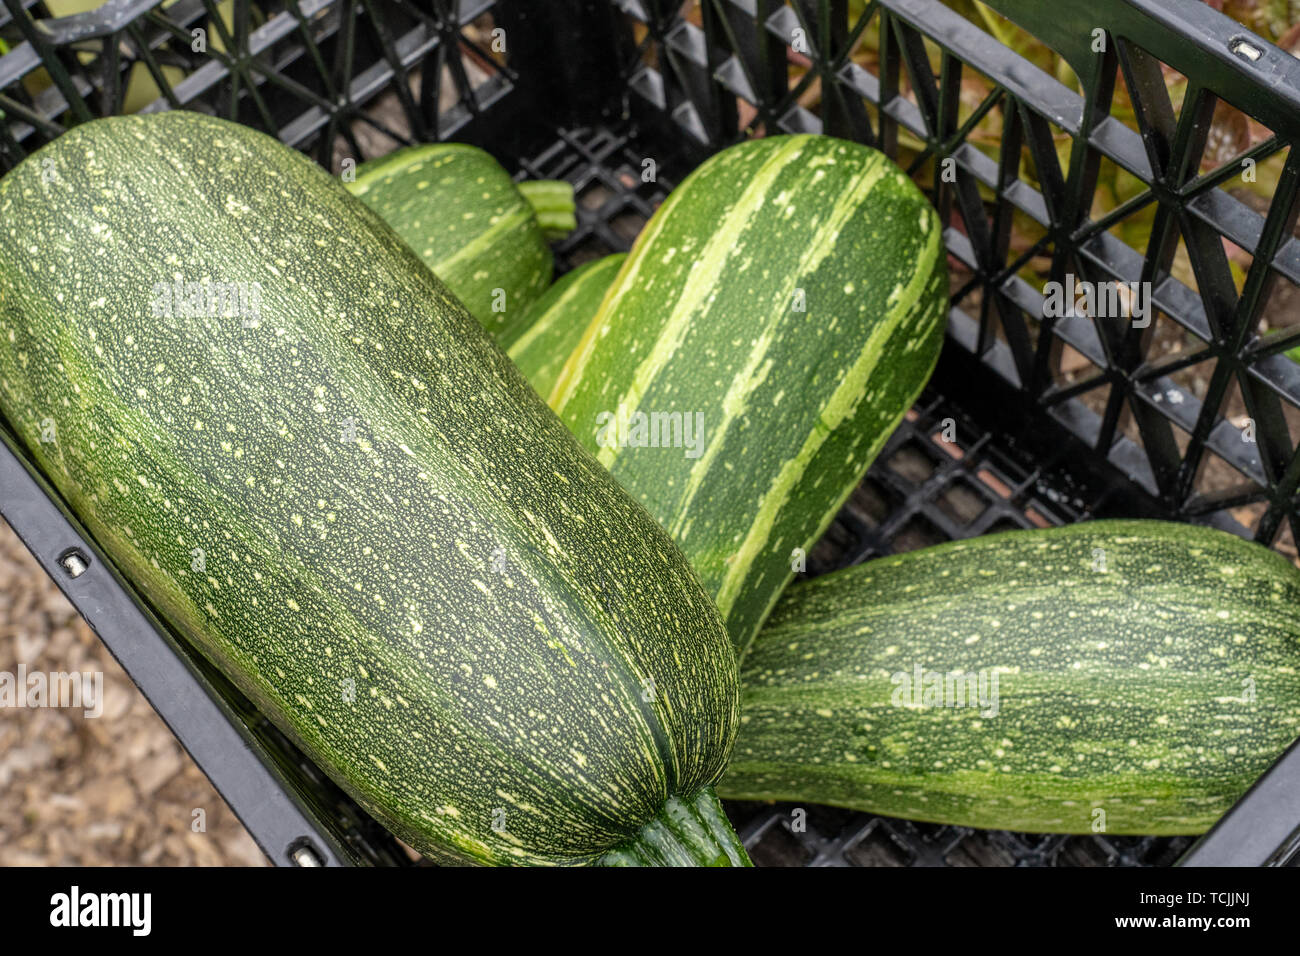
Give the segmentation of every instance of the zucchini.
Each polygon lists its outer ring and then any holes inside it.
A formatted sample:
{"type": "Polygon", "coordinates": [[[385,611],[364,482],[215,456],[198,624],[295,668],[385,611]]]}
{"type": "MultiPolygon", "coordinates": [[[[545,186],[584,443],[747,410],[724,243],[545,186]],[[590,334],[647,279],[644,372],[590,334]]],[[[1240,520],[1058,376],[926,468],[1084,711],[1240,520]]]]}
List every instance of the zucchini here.
{"type": "MultiPolygon", "coordinates": [[[[486,151],[464,144],[433,143],[410,147],[358,166],[356,179],[346,187],[385,220],[493,335],[508,333],[552,282],[552,256],[534,207],[499,164],[486,151]]],[[[570,215],[574,205],[571,185],[548,182],[529,187],[544,205],[547,228],[559,230],[564,222],[565,195],[570,215]]]]}
{"type": "Polygon", "coordinates": [[[341,786],[404,841],[438,861],[511,864],[746,862],[709,789],[723,770],[737,724],[738,688],[733,651],[710,599],[666,534],[577,444],[458,301],[381,220],[311,161],[260,132],[196,113],[177,111],[98,120],[77,126],[28,158],[0,181],[0,407],[34,459],[116,565],[173,628],[207,657],[341,786]],[[219,283],[261,290],[242,318],[213,306],[219,283]]]}
{"type": "Polygon", "coordinates": [[[668,530],[714,597],[741,656],[808,548],[817,540],[922,388],[936,363],[943,337],[947,286],[941,224],[931,205],[904,173],[874,149],[826,136],[800,135],[748,141],[714,155],[674,190],[648,223],[553,391],[550,404],[585,446],[668,530]]]}
{"type": "Polygon", "coordinates": [[[1300,572],[1276,553],[1220,531],[1152,521],[1097,521],[1057,529],[1008,532],[880,559],[792,586],[784,595],[742,667],[742,730],[719,793],[728,798],[809,801],[922,821],[1033,832],[1162,835],[1201,833],[1213,824],[1300,733],[1300,572]]]}
{"type": "Polygon", "coordinates": [[[499,344],[541,396],[549,395],[567,358],[580,341],[626,257],[622,252],[587,263],[563,276],[534,305],[525,319],[511,334],[500,339],[499,344]]]}

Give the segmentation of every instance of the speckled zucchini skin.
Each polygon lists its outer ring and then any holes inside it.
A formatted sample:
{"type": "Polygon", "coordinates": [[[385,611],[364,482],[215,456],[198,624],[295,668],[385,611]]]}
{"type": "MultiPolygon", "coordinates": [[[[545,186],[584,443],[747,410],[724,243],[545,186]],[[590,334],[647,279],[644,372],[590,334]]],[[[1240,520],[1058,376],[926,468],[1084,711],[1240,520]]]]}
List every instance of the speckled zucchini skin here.
{"type": "Polygon", "coordinates": [[[776,799],[832,804],[915,820],[1032,832],[1193,835],[1209,828],[1300,733],[1300,571],[1272,551],[1222,532],[1186,525],[1145,521],[1096,521],[1059,529],[1003,533],[881,559],[792,586],[783,596],[742,667],[742,729],[720,795],[740,799],[776,799]],[[998,673],[996,713],[969,706],[911,706],[896,673],[914,674],[917,664],[926,672],[998,673]]]}
{"type": "Polygon", "coordinates": [[[534,304],[525,320],[510,335],[499,338],[499,344],[541,396],[549,396],[566,361],[581,340],[626,258],[626,254],[618,253],[587,263],[563,276],[534,304]]]}
{"type": "Polygon", "coordinates": [[[502,167],[487,152],[467,144],[435,143],[409,147],[362,164],[348,189],[382,217],[487,329],[498,336],[511,332],[551,283],[553,265],[551,252],[533,208],[502,167]]]}
{"type": "Polygon", "coordinates": [[[689,566],[652,519],[577,444],[484,331],[380,219],[306,158],[257,132],[193,112],[95,120],[69,131],[0,180],[0,405],[38,463],[129,580],[331,776],[404,840],[435,859],[502,864],[581,864],[634,839],[674,793],[689,798],[720,776],[736,729],[738,688],[733,652],[720,620],[689,566]],[[259,317],[153,317],[157,285],[177,278],[260,284],[259,317]]]}
{"type": "Polygon", "coordinates": [[[811,548],[920,391],[938,359],[946,312],[946,260],[938,215],[904,173],[873,149],[827,136],[779,136],[740,143],[713,156],[675,189],[647,224],[549,399],[552,406],[580,440],[667,529],[713,595],[741,655],[799,562],[796,550],[811,548]],[[679,447],[601,447],[613,437],[605,425],[622,407],[628,413],[698,416],[705,438],[695,458],[679,447]]]}

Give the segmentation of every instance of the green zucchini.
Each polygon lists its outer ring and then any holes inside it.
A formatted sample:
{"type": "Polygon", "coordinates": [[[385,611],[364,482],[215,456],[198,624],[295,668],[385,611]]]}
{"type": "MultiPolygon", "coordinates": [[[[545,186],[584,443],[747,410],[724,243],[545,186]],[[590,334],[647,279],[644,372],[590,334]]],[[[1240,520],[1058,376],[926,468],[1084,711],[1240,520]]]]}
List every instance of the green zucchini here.
{"type": "Polygon", "coordinates": [[[781,136],[744,142],[712,157],[675,189],[649,221],[556,386],[550,404],[585,446],[668,530],[714,597],[741,656],[777,597],[923,386],[935,365],[943,337],[947,287],[941,224],[931,205],[902,171],[873,149],[825,136],[781,136]]]}
{"type": "Polygon", "coordinates": [[[398,836],[435,860],[499,864],[746,862],[709,789],[721,773],[739,720],[736,662],[724,627],[689,566],[656,524],[578,445],[459,302],[380,219],[310,160],[261,133],[195,112],[102,119],[77,126],[22,162],[0,182],[0,407],[34,459],[117,566],[170,625],[214,663],[327,773],[398,836]],[[258,290],[255,309],[235,310],[216,294],[228,286],[258,290]]]}
{"type": "Polygon", "coordinates": [[[1300,733],[1300,570],[1259,545],[1204,527],[1146,521],[1097,521],[1056,529],[1003,533],[885,558],[794,585],[785,593],[742,667],[742,729],[719,794],[739,799],[774,799],[838,805],[915,820],[1032,832],[1164,835],[1206,831],[1300,733]]]}
{"type": "MultiPolygon", "coordinates": [[[[494,336],[508,333],[552,282],[552,259],[544,231],[534,207],[501,166],[485,151],[465,144],[432,143],[410,147],[362,164],[347,188],[383,218],[494,336]]],[[[563,225],[564,195],[570,214],[574,205],[570,184],[548,182],[531,188],[544,204],[548,229],[557,230],[563,225]]]]}
{"type": "Polygon", "coordinates": [[[549,395],[568,357],[580,341],[627,256],[621,252],[587,263],[565,275],[535,303],[525,320],[510,335],[500,339],[499,344],[541,396],[549,395]]]}

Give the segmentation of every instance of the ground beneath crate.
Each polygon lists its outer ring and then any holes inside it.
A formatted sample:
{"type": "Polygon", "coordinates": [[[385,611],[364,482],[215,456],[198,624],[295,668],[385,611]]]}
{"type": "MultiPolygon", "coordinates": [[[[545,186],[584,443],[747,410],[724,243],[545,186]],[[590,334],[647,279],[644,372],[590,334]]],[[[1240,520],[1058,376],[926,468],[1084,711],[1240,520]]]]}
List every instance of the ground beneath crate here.
{"type": "Polygon", "coordinates": [[[0,708],[0,866],[39,865],[201,865],[262,866],[268,863],[249,835],[137,689],[5,523],[0,520],[0,671],[16,675],[21,661],[29,672],[86,672],[103,674],[103,715],[85,717],[82,709],[0,708]]]}

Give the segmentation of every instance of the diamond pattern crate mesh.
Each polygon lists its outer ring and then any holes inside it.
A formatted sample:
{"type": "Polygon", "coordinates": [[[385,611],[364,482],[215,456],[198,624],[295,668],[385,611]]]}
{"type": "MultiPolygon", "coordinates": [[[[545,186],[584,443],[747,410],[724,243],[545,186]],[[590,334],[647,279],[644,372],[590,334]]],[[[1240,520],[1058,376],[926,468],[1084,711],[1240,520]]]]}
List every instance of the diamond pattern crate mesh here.
{"type": "MultiPolygon", "coordinates": [[[[484,145],[523,178],[568,178],[578,191],[579,229],[556,247],[561,270],[629,244],[672,184],[713,151],[751,134],[820,131],[877,145],[915,175],[944,217],[953,280],[948,345],[931,386],[810,558],[810,574],[957,537],[1113,515],[1146,515],[1215,523],[1294,555],[1300,470],[1300,370],[1286,352],[1300,345],[1300,245],[1295,234],[1300,124],[1300,62],[1207,7],[1170,0],[1112,0],[1045,6],[1036,0],[998,0],[986,7],[926,0],[421,0],[116,1],[83,14],[68,0],[2,0],[0,33],[0,171],[86,118],[142,110],[194,108],[262,128],[335,170],[412,142],[452,138],[484,145]],[[1051,309],[1048,283],[1071,280],[1151,290],[1147,322],[1051,309]]],[[[800,865],[1166,865],[1190,841],[1095,837],[1040,837],[921,825],[822,808],[730,806],[756,861],[800,865]]],[[[276,775],[340,856],[363,862],[403,861],[406,856],[199,660],[186,659],[200,686],[213,686],[240,733],[277,765],[276,775]]],[[[222,787],[223,752],[181,735],[206,771],[222,787]]],[[[166,718],[169,697],[154,688],[150,698],[166,718]]],[[[255,832],[274,860],[286,848],[255,832]]],[[[37,555],[58,580],[54,557],[37,555]]],[[[39,527],[24,537],[39,552],[39,527]]]]}

